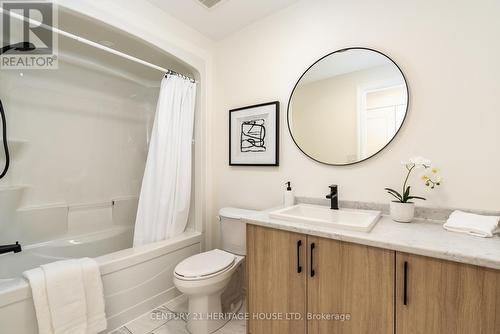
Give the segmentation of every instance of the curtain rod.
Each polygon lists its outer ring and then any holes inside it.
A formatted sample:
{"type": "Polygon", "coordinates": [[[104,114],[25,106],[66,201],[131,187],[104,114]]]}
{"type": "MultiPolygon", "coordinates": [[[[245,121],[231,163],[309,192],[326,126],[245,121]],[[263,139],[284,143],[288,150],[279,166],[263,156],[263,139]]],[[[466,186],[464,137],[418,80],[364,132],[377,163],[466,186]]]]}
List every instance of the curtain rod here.
{"type": "Polygon", "coordinates": [[[165,76],[170,75],[172,75],[180,77],[186,80],[188,80],[192,82],[193,83],[197,83],[197,81],[196,80],[192,78],[179,73],[169,69],[169,70],[166,71],[165,76]]]}
{"type": "Polygon", "coordinates": [[[143,65],[162,72],[166,75],[176,75],[189,80],[194,83],[198,83],[195,79],[181,74],[169,69],[166,69],[157,65],[147,62],[143,60],[103,45],[84,38],[59,29],[45,24],[30,18],[27,18],[21,15],[8,11],[4,11],[3,8],[0,8],[0,13],[4,14],[8,14],[9,16],[19,20],[26,21],[34,25],[39,26],[58,34],[79,42],[87,45],[107,52],[123,58],[143,65]]]}

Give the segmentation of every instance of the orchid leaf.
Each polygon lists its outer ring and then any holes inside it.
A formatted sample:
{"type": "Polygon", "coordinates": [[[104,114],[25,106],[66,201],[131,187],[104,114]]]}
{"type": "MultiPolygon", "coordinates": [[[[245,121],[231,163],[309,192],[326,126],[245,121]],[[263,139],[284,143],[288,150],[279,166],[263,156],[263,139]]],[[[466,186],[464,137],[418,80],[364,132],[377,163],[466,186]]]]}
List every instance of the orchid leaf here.
{"type": "Polygon", "coordinates": [[[401,195],[396,190],[389,188],[385,188],[386,191],[393,193],[401,197],[401,195]]]}
{"type": "Polygon", "coordinates": [[[409,186],[408,186],[405,191],[403,197],[403,201],[401,202],[405,203],[407,202],[410,195],[410,191],[411,187],[409,186]]]}
{"type": "Polygon", "coordinates": [[[419,196],[409,196],[407,199],[407,200],[416,199],[422,200],[426,200],[427,199],[419,196]]]}
{"type": "Polygon", "coordinates": [[[401,198],[398,196],[394,194],[389,192],[389,194],[396,198],[398,202],[402,202],[401,198]]]}
{"type": "Polygon", "coordinates": [[[386,191],[390,194],[395,197],[400,201],[402,201],[402,197],[400,193],[393,189],[389,188],[385,188],[386,191]]]}

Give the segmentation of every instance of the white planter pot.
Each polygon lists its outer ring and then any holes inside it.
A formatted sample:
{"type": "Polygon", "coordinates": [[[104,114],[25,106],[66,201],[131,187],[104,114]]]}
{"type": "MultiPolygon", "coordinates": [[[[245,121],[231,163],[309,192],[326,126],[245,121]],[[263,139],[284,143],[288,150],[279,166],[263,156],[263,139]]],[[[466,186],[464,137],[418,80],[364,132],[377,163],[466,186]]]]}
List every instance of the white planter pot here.
{"type": "Polygon", "coordinates": [[[415,209],[415,203],[406,203],[394,202],[394,201],[390,203],[390,211],[391,217],[394,221],[402,223],[409,223],[414,219],[415,209]]]}

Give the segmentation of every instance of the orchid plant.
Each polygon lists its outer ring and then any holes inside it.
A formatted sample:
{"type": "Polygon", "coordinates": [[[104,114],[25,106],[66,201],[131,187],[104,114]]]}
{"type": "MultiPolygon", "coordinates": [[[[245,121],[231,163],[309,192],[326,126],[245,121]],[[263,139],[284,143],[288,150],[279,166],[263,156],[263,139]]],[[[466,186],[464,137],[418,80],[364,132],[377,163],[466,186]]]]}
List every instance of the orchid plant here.
{"type": "Polygon", "coordinates": [[[431,161],[427,159],[420,157],[414,157],[401,163],[406,167],[407,174],[403,184],[402,191],[401,193],[393,189],[389,188],[384,188],[388,193],[398,200],[394,202],[407,203],[412,203],[411,200],[416,199],[423,200],[427,200],[423,197],[411,195],[411,187],[408,183],[411,173],[416,169],[423,169],[423,172],[421,178],[426,186],[432,189],[441,184],[441,178],[438,174],[438,169],[431,166],[431,161]]]}

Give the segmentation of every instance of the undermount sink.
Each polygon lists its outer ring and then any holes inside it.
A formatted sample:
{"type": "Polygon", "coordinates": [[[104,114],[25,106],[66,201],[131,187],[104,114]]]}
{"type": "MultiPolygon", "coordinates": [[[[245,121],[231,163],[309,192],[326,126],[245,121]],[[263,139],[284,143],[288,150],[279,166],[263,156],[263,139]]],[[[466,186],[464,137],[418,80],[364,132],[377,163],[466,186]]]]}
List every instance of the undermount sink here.
{"type": "Polygon", "coordinates": [[[304,223],[324,227],[340,228],[364,232],[370,232],[379,219],[381,215],[380,211],[369,210],[347,209],[333,210],[328,207],[324,206],[305,204],[300,204],[278,210],[268,213],[271,218],[300,223],[304,223]]]}

